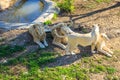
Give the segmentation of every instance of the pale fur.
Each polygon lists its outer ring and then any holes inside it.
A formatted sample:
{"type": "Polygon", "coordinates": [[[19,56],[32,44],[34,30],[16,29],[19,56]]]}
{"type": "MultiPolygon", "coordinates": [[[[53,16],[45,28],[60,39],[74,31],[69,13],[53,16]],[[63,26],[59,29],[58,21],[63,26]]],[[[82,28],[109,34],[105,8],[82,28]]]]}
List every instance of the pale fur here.
{"type": "Polygon", "coordinates": [[[52,41],[53,44],[58,46],[62,48],[63,49],[64,49],[67,47],[63,44],[67,43],[68,39],[66,35],[67,34],[71,33],[72,32],[70,28],[66,26],[68,25],[65,23],[59,23],[56,25],[54,25],[51,31],[53,38],[53,43],[52,41]]]}
{"type": "Polygon", "coordinates": [[[44,30],[44,24],[43,23],[40,23],[40,24],[35,24],[30,26],[30,28],[29,28],[29,32],[32,35],[33,38],[35,43],[37,43],[40,46],[40,48],[45,48],[46,46],[48,46],[47,42],[46,42],[46,34],[44,30]],[[41,42],[41,41],[43,41],[41,42]],[[42,43],[42,42],[44,42],[42,43]]]}
{"type": "Polygon", "coordinates": [[[110,55],[114,53],[106,46],[106,41],[110,40],[109,39],[105,33],[101,33],[99,37],[99,39],[95,47],[93,44],[93,46],[94,50],[96,46],[97,50],[98,51],[106,55],[107,56],[112,57],[112,55],[110,55]]]}
{"type": "MultiPolygon", "coordinates": [[[[66,35],[68,36],[68,44],[66,50],[66,54],[76,54],[72,51],[79,45],[80,45],[84,47],[91,45],[96,45],[98,40],[99,40],[99,26],[97,25],[93,25],[94,27],[90,33],[82,34],[74,32],[71,34],[66,35]]],[[[93,54],[94,50],[93,47],[91,47],[91,51],[93,54]]]]}

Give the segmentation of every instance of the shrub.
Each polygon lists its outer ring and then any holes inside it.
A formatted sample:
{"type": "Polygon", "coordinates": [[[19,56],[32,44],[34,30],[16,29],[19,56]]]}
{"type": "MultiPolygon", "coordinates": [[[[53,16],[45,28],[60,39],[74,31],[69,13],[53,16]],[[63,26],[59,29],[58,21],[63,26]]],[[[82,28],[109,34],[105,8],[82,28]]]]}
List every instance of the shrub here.
{"type": "Polygon", "coordinates": [[[51,20],[48,20],[44,22],[44,25],[48,25],[52,24],[51,20]]]}
{"type": "Polygon", "coordinates": [[[61,11],[66,12],[73,12],[74,10],[73,0],[65,0],[62,2],[57,4],[61,11]]]}
{"type": "Polygon", "coordinates": [[[58,14],[56,13],[54,13],[53,18],[54,20],[57,19],[58,14]]]}

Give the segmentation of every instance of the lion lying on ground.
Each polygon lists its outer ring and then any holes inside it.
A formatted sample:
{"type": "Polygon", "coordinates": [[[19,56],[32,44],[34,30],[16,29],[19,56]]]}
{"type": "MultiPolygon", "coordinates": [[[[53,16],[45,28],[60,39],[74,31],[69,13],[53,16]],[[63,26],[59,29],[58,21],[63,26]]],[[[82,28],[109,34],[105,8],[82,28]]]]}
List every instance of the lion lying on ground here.
{"type": "Polygon", "coordinates": [[[67,48],[66,47],[65,44],[66,44],[68,40],[67,36],[64,35],[72,33],[72,31],[69,27],[68,28],[66,23],[59,23],[56,25],[54,25],[51,31],[53,38],[53,43],[52,41],[53,44],[58,46],[62,48],[63,49],[67,48]],[[63,32],[63,30],[64,30],[64,31],[63,32]]]}
{"type": "Polygon", "coordinates": [[[46,39],[46,34],[44,30],[44,24],[42,23],[38,24],[36,24],[32,25],[29,29],[29,33],[31,34],[33,38],[35,43],[36,43],[41,47],[39,48],[44,48],[49,45],[47,44],[46,39]],[[43,44],[42,42],[43,40],[43,44]]]}

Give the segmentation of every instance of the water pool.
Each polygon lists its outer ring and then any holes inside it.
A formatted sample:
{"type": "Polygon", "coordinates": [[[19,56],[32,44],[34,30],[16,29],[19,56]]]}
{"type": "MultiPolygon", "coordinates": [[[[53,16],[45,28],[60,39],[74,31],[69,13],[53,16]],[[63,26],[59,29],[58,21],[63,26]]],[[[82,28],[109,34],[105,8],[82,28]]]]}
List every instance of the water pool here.
{"type": "Polygon", "coordinates": [[[3,21],[11,23],[26,23],[31,22],[38,18],[40,16],[44,6],[42,2],[39,0],[23,0],[21,1],[20,1],[18,5],[13,7],[10,12],[10,10],[8,11],[5,12],[7,13],[4,12],[5,15],[2,16],[1,14],[0,19],[0,21],[3,21]]]}

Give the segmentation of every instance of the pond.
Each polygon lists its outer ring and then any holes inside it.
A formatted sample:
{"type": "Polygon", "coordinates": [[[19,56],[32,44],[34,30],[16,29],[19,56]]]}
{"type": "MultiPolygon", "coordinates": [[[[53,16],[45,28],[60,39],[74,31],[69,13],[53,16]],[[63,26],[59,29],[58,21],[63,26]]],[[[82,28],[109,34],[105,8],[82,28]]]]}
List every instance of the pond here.
{"type": "MultiPolygon", "coordinates": [[[[10,12],[10,10],[8,11],[5,12],[7,13],[4,12],[5,15],[4,16],[0,16],[0,21],[3,21],[11,23],[26,23],[31,22],[38,18],[40,16],[44,6],[42,2],[39,0],[22,0],[22,2],[21,0],[17,6],[13,6],[10,12]]],[[[0,14],[3,13],[2,11],[0,14]]]]}

